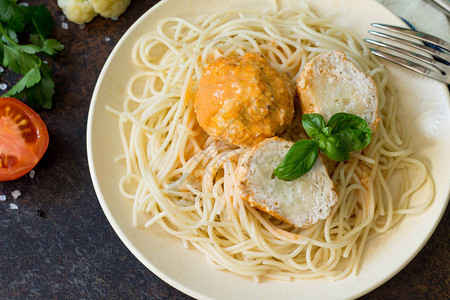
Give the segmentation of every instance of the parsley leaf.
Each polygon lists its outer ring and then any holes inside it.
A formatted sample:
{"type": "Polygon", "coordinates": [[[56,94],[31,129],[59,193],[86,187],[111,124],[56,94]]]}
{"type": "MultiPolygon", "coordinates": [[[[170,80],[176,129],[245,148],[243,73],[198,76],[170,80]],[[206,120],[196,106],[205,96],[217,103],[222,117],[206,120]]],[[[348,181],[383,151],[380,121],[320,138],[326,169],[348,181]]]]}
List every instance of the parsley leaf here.
{"type": "Polygon", "coordinates": [[[32,69],[30,69],[20,81],[3,96],[5,96],[12,97],[22,92],[25,88],[29,88],[37,83],[41,80],[41,75],[38,64],[37,66],[36,64],[32,69]]]}
{"type": "Polygon", "coordinates": [[[40,107],[49,109],[52,105],[52,100],[55,90],[55,85],[52,79],[51,72],[51,68],[41,60],[42,55],[53,56],[65,47],[61,43],[54,39],[48,39],[54,26],[54,20],[50,12],[43,6],[21,6],[17,4],[17,0],[0,0],[0,65],[24,76],[8,91],[2,96],[12,96],[22,99],[27,99],[30,105],[34,108],[40,107]],[[18,36],[23,37],[28,37],[29,44],[23,43],[19,40],[18,36]]]}
{"type": "Polygon", "coordinates": [[[47,64],[42,64],[40,68],[42,78],[39,82],[28,89],[27,94],[28,99],[34,106],[38,106],[42,107],[49,110],[52,106],[52,98],[54,94],[55,90],[54,91],[55,85],[52,79],[51,73],[51,69],[47,64]]]}
{"type": "Polygon", "coordinates": [[[39,47],[41,51],[51,56],[62,50],[65,47],[60,42],[54,39],[45,39],[45,40],[38,34],[33,34],[31,35],[30,36],[30,42],[39,47]]]}
{"type": "Polygon", "coordinates": [[[5,44],[2,45],[3,49],[3,59],[2,64],[7,67],[11,69],[15,72],[23,75],[27,73],[30,69],[34,67],[34,65],[39,64],[40,60],[38,56],[27,53],[17,46],[10,46],[5,44]]]}
{"type": "Polygon", "coordinates": [[[53,24],[54,20],[52,16],[48,10],[43,6],[41,5],[42,6],[38,6],[32,17],[32,22],[35,28],[37,33],[43,37],[45,39],[49,36],[53,28],[53,24]]]}
{"type": "Polygon", "coordinates": [[[7,24],[10,29],[17,32],[22,32],[26,24],[26,16],[22,6],[17,5],[17,0],[2,0],[0,3],[0,20],[7,24]]]}
{"type": "Polygon", "coordinates": [[[22,51],[28,54],[35,54],[41,51],[41,48],[37,46],[32,44],[27,44],[29,45],[20,45],[14,46],[15,49],[19,51],[22,51]]]}

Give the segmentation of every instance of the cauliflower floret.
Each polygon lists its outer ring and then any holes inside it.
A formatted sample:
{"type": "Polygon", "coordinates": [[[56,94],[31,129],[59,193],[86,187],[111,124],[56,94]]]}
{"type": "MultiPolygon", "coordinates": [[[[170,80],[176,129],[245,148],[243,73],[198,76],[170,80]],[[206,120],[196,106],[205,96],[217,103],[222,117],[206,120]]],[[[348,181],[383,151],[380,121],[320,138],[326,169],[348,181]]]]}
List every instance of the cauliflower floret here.
{"type": "Polygon", "coordinates": [[[130,0],[89,0],[93,7],[95,11],[105,18],[117,19],[121,14],[125,12],[130,3],[130,0]]]}
{"type": "Polygon", "coordinates": [[[62,9],[65,16],[71,21],[78,24],[82,24],[90,22],[98,13],[94,9],[93,5],[87,0],[58,0],[57,2],[58,6],[62,9]]]}

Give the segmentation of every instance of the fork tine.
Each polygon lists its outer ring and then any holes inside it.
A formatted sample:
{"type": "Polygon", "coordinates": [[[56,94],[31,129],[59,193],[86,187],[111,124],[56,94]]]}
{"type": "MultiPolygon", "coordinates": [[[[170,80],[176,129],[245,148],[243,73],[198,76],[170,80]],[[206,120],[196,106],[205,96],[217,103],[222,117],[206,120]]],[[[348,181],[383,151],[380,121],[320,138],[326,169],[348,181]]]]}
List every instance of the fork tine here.
{"type": "Polygon", "coordinates": [[[385,29],[394,32],[400,33],[410,37],[418,39],[435,45],[444,49],[448,51],[450,51],[450,43],[447,42],[437,37],[418,31],[411,30],[406,28],[390,25],[378,23],[372,23],[371,25],[375,27],[385,29]]]}
{"type": "Polygon", "coordinates": [[[416,43],[396,36],[371,30],[367,31],[371,34],[397,42],[401,43],[405,45],[410,46],[416,49],[421,50],[427,53],[444,60],[446,61],[450,61],[450,54],[445,53],[424,45],[416,43]]]}
{"type": "Polygon", "coordinates": [[[370,43],[373,44],[395,51],[416,59],[420,61],[425,63],[430,68],[436,68],[440,71],[444,72],[445,73],[450,73],[450,67],[446,65],[436,61],[434,59],[427,57],[415,52],[409,51],[405,49],[400,48],[393,45],[388,44],[370,39],[365,39],[365,41],[370,43]]]}
{"type": "Polygon", "coordinates": [[[443,75],[439,72],[430,69],[420,64],[412,62],[401,57],[390,54],[386,52],[371,48],[370,49],[373,54],[386,59],[421,74],[429,77],[443,82],[450,85],[450,74],[443,75]]]}

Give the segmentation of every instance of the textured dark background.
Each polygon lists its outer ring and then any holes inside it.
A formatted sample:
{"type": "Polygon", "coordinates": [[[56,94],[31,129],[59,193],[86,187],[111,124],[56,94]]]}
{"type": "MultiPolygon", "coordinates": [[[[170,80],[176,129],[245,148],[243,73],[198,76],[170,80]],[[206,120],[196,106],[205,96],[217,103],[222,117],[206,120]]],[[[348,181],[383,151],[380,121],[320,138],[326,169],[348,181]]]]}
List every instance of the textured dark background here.
{"type": "MultiPolygon", "coordinates": [[[[69,30],[62,29],[62,14],[54,0],[29,1],[32,5],[43,4],[53,12],[56,25],[52,36],[65,44],[65,49],[57,57],[48,60],[54,71],[56,90],[53,109],[46,111],[38,111],[47,125],[50,135],[50,146],[44,157],[35,169],[36,173],[34,180],[27,176],[12,182],[0,183],[0,194],[7,194],[8,200],[0,203],[0,298],[13,299],[37,298],[48,299],[114,298],[135,299],[189,299],[189,297],[166,284],[143,266],[122,243],[111,228],[98,202],[90,179],[86,153],[86,124],[90,99],[99,73],[110,52],[123,34],[142,14],[158,1],[134,0],[124,15],[115,21],[97,17],[83,29],[73,23],[68,22],[69,30]],[[17,189],[23,194],[15,201],[10,194],[17,189]],[[18,210],[9,209],[11,203],[17,204],[18,210]]],[[[391,280],[361,299],[449,299],[449,272],[450,261],[447,247],[449,238],[449,217],[447,212],[433,236],[416,258],[403,270],[391,280]]],[[[11,76],[4,76],[0,81],[7,83],[11,76]]]]}

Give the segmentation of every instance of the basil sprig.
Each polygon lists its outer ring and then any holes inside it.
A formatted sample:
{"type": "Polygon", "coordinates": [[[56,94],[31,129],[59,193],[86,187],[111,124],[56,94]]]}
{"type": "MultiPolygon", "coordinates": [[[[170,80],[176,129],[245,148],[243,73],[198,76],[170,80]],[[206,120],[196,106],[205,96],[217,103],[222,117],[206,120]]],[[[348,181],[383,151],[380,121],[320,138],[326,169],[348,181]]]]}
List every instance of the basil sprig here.
{"type": "Polygon", "coordinates": [[[330,159],[336,161],[344,161],[348,160],[350,156],[350,152],[359,151],[366,147],[371,142],[372,132],[368,124],[361,118],[355,115],[346,113],[337,113],[331,117],[326,125],[324,118],[319,114],[304,114],[302,117],[302,124],[306,132],[311,139],[306,139],[298,141],[292,145],[282,162],[274,169],[273,176],[283,180],[293,180],[298,178],[307,173],[313,166],[317,159],[319,150],[330,159]]]}

